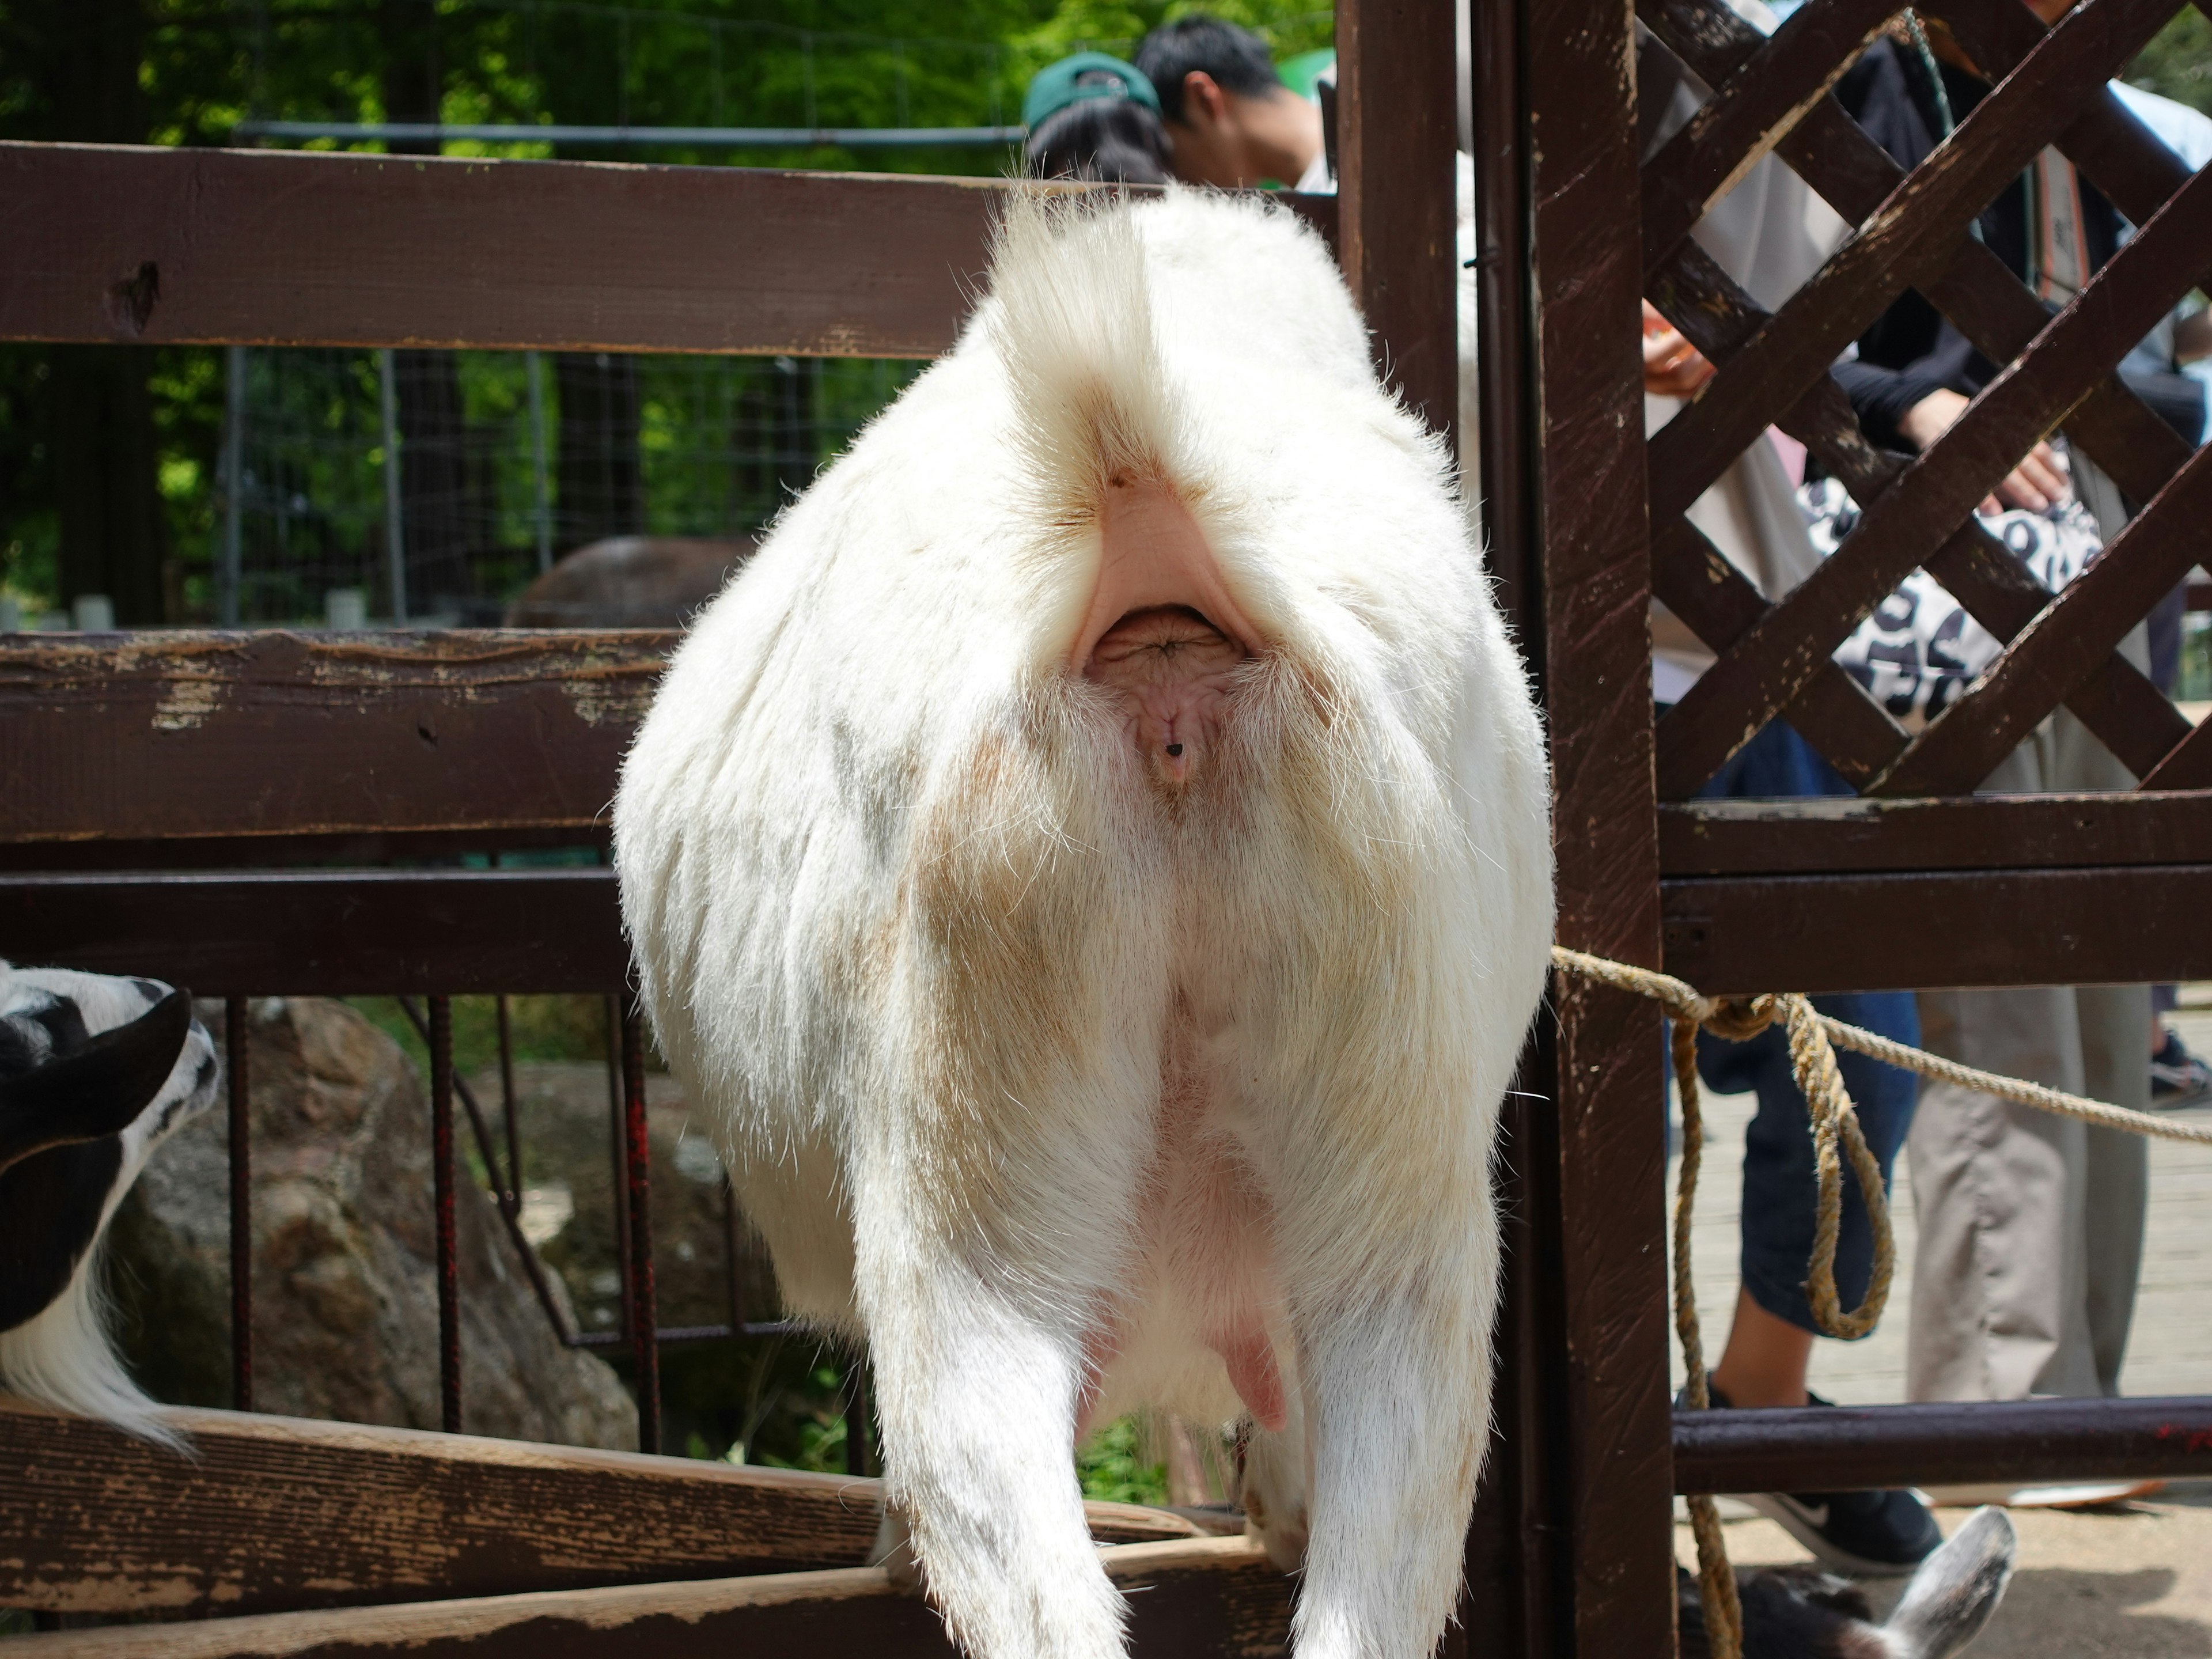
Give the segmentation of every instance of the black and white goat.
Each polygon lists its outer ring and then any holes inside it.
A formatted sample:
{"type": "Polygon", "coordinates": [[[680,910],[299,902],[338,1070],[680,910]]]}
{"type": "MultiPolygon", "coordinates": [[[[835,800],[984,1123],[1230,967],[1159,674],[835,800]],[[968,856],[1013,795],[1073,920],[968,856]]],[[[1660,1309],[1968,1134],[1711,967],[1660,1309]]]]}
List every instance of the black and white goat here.
{"type": "Polygon", "coordinates": [[[100,1246],[117,1207],[161,1139],[207,1109],[216,1095],[220,1070],[212,1039],[193,1016],[189,994],[156,981],[56,969],[19,969],[0,961],[0,1387],[27,1398],[109,1421],[148,1438],[174,1443],[154,1405],[128,1377],[109,1340],[98,1269],[100,1246]]]}

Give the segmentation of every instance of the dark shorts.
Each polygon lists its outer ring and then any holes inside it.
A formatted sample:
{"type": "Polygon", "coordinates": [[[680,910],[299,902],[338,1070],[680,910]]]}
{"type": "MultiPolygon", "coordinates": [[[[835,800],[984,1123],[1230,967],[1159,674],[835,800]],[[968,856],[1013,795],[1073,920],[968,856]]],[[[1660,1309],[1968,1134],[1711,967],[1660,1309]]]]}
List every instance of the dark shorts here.
{"type": "MultiPolygon", "coordinates": [[[[1741,1045],[1700,1034],[1698,1069],[1707,1087],[1723,1093],[1755,1092],[1759,1105],[1747,1133],[1741,1212],[1741,1282],[1762,1310],[1805,1330],[1816,1331],[1804,1288],[1814,1231],[1817,1189],[1814,1149],[1806,1109],[1794,1079],[1784,1032],[1778,1025],[1741,1045]]],[[[1853,795],[1852,787],[1784,722],[1770,722],[1699,793],[1702,798],[1773,798],[1853,795]]],[[[1869,1148],[1878,1160],[1886,1186],[1910,1125],[1917,1094],[1914,1074],[1840,1049],[1837,1059],[1869,1148]]],[[[1918,1045],[1919,1028],[1913,993],[1892,991],[1814,997],[1820,1012],[1910,1045],[1918,1045]]],[[[1863,1201],[1846,1160],[1836,1273],[1838,1298],[1846,1310],[1856,1306],[1864,1295],[1872,1265],[1872,1235],[1863,1201]]]]}

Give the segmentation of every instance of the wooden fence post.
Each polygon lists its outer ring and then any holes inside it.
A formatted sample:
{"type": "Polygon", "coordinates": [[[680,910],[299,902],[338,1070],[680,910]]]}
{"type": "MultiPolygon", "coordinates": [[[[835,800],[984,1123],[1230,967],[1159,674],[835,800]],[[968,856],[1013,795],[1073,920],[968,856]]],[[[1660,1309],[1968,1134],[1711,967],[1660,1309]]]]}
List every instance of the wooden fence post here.
{"type": "MultiPolygon", "coordinates": [[[[1540,555],[1546,689],[1554,778],[1561,943],[1623,960],[1656,967],[1661,950],[1648,627],[1650,569],[1639,338],[1641,250],[1632,14],[1627,0],[1593,8],[1523,3],[1536,362],[1534,527],[1540,555]]],[[[1568,1597],[1561,1651],[1650,1659],[1673,1652],[1674,1607],[1664,1238],[1662,1046],[1653,1006],[1611,991],[1555,981],[1559,1286],[1565,1326],[1562,1578],[1568,1597]]]]}
{"type": "Polygon", "coordinates": [[[1455,42],[1451,7],[1434,0],[1336,0],[1340,264],[1368,322],[1385,376],[1435,430],[1450,438],[1455,422],[1457,360],[1455,240],[1455,42]]]}

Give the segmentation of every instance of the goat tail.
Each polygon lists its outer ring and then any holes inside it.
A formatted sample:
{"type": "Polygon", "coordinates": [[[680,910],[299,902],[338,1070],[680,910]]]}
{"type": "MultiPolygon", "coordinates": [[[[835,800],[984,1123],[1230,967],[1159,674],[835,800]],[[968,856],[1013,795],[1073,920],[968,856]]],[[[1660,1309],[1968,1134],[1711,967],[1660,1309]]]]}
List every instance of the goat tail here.
{"type": "Polygon", "coordinates": [[[1156,334],[1141,228],[1128,200],[1110,191],[1079,194],[1033,188],[1009,191],[993,239],[988,328],[1009,380],[1016,416],[1014,435],[1042,522],[1068,527],[1090,522],[1113,478],[1166,480],[1179,446],[1171,380],[1156,334]]]}
{"type": "Polygon", "coordinates": [[[103,1420],[132,1436],[182,1454],[189,1450],[185,1438],[167,1419],[164,1410],[132,1381],[116,1352],[109,1335],[111,1310],[102,1287],[100,1246],[87,1253],[63,1293],[33,1317],[0,1334],[0,1388],[27,1400],[71,1413],[103,1420]]]}

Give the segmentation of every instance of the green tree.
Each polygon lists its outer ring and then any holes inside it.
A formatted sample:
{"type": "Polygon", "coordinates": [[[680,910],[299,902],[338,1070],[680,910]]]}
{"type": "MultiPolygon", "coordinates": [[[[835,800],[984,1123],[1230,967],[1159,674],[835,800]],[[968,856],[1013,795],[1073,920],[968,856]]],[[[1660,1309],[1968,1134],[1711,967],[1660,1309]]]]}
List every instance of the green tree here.
{"type": "Polygon", "coordinates": [[[2155,35],[2128,70],[2125,78],[2131,83],[2212,114],[2212,21],[2192,7],[2183,9],[2155,35]]]}

